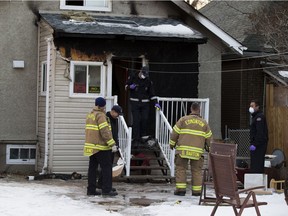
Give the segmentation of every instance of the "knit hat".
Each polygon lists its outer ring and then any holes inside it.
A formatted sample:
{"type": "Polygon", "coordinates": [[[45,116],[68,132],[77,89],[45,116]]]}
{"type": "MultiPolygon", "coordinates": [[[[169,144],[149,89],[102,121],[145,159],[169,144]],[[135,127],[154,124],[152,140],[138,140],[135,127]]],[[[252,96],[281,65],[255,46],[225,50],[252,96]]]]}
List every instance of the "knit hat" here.
{"type": "Polygon", "coordinates": [[[122,110],[121,106],[118,105],[114,105],[111,110],[113,110],[120,115],[122,115],[122,110]]]}
{"type": "Polygon", "coordinates": [[[106,105],[106,101],[103,97],[99,97],[95,99],[95,106],[102,107],[104,107],[106,105]]]}

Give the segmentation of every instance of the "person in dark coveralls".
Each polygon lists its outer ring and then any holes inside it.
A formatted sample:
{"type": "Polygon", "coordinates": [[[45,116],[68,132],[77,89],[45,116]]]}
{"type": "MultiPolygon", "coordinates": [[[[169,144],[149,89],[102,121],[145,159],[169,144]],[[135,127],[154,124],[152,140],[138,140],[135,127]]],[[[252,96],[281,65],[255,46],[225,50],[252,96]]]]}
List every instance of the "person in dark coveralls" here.
{"type": "Polygon", "coordinates": [[[115,140],[116,144],[116,148],[112,148],[112,164],[114,160],[114,153],[118,151],[119,145],[118,128],[118,119],[119,115],[122,115],[122,107],[118,105],[114,105],[111,109],[111,111],[108,111],[106,114],[107,118],[108,116],[109,124],[110,122],[113,138],[115,140]]]}
{"type": "Polygon", "coordinates": [[[250,104],[249,112],[251,113],[251,118],[252,116],[250,127],[250,153],[251,161],[250,172],[253,173],[264,173],[265,154],[266,154],[268,139],[268,131],[266,119],[264,115],[260,110],[260,106],[258,101],[254,100],[252,100],[250,104]]]}
{"type": "Polygon", "coordinates": [[[103,97],[98,97],[95,101],[95,106],[90,113],[87,114],[86,119],[85,135],[84,154],[85,156],[89,156],[88,180],[87,195],[89,196],[94,195],[111,196],[115,196],[119,194],[116,191],[112,190],[112,162],[111,158],[112,154],[112,149],[116,144],[113,138],[110,125],[107,121],[107,118],[105,114],[106,101],[103,97]],[[96,186],[97,172],[98,164],[100,164],[103,181],[102,182],[102,193],[96,190],[96,186]]]}
{"type": "Polygon", "coordinates": [[[136,76],[130,75],[127,80],[125,88],[130,91],[130,99],[133,121],[132,132],[132,136],[133,140],[139,140],[143,137],[147,136],[147,124],[149,113],[150,101],[153,101],[156,109],[161,109],[156,97],[154,87],[152,82],[149,77],[149,70],[148,66],[143,66],[136,76]]]}
{"type": "MultiPolygon", "coordinates": [[[[113,138],[116,143],[117,144],[112,147],[112,154],[111,156],[112,166],[114,161],[114,156],[115,154],[118,150],[119,146],[118,127],[118,119],[119,115],[122,115],[122,107],[118,105],[114,105],[111,109],[111,111],[106,112],[107,120],[111,128],[113,138]]],[[[97,188],[100,189],[102,188],[103,177],[102,176],[101,169],[99,172],[99,178],[97,182],[97,188]]],[[[112,187],[112,191],[116,191],[116,189],[112,187]]]]}

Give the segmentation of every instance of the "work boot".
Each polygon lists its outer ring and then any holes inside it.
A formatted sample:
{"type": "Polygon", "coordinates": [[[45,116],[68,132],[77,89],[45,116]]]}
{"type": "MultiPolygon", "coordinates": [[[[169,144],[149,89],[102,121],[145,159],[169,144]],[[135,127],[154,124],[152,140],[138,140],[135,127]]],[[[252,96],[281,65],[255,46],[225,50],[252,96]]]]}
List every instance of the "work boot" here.
{"type": "Polygon", "coordinates": [[[97,190],[93,191],[87,190],[87,196],[92,196],[101,195],[101,192],[95,191],[97,190]]]}
{"type": "Polygon", "coordinates": [[[115,191],[111,191],[113,190],[109,191],[111,192],[105,193],[102,192],[102,197],[113,197],[118,195],[119,194],[115,191]]]}
{"type": "Polygon", "coordinates": [[[200,196],[202,194],[199,192],[192,192],[192,196],[200,196]]]}
{"type": "MultiPolygon", "coordinates": [[[[97,184],[96,187],[98,189],[102,190],[102,186],[97,184]]],[[[117,191],[115,190],[117,189],[112,187],[111,191],[117,191]]]]}
{"type": "Polygon", "coordinates": [[[174,193],[174,195],[181,196],[185,196],[186,192],[187,191],[183,191],[175,190],[174,193]]]}

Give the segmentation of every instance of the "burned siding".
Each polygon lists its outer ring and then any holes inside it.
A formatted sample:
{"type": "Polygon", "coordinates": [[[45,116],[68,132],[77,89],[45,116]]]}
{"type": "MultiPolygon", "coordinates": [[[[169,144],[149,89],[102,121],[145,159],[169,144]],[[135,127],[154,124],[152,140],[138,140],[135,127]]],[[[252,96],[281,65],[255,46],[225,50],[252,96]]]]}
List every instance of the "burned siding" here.
{"type": "Polygon", "coordinates": [[[149,61],[150,73],[151,78],[155,84],[155,88],[158,96],[167,97],[198,97],[198,55],[198,44],[181,42],[157,41],[148,41],[134,40],[130,41],[102,39],[64,38],[58,38],[54,41],[57,47],[65,57],[74,60],[83,60],[94,61],[96,60],[105,61],[105,54],[111,53],[116,57],[136,59],[143,55],[149,61]]]}

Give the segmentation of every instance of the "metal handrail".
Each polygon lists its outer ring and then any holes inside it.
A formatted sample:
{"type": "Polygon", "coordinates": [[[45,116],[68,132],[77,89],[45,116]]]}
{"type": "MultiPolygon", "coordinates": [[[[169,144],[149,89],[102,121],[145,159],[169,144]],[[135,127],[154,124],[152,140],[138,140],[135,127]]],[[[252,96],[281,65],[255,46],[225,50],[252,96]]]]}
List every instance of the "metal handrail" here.
{"type": "Polygon", "coordinates": [[[160,149],[163,155],[170,170],[170,173],[171,177],[174,177],[175,173],[174,168],[175,167],[174,162],[175,152],[174,148],[172,151],[170,148],[169,142],[171,131],[172,133],[172,128],[170,124],[164,114],[161,110],[160,110],[156,112],[156,127],[155,136],[158,141],[160,149]]]}
{"type": "Polygon", "coordinates": [[[124,162],[125,167],[126,171],[126,176],[130,176],[130,167],[131,149],[132,132],[132,128],[127,126],[127,125],[123,116],[120,115],[118,118],[118,130],[119,148],[119,152],[124,162]]]}
{"type": "Polygon", "coordinates": [[[164,158],[165,158],[167,164],[170,169],[170,174],[173,178],[175,174],[175,164],[174,166],[175,150],[170,149],[169,141],[172,130],[171,125],[174,125],[178,120],[181,117],[188,114],[190,111],[190,105],[194,102],[200,103],[200,114],[208,123],[209,117],[209,98],[204,99],[194,98],[166,98],[158,97],[158,100],[162,108],[162,109],[156,112],[156,119],[155,136],[159,143],[160,148],[164,158]]]}

